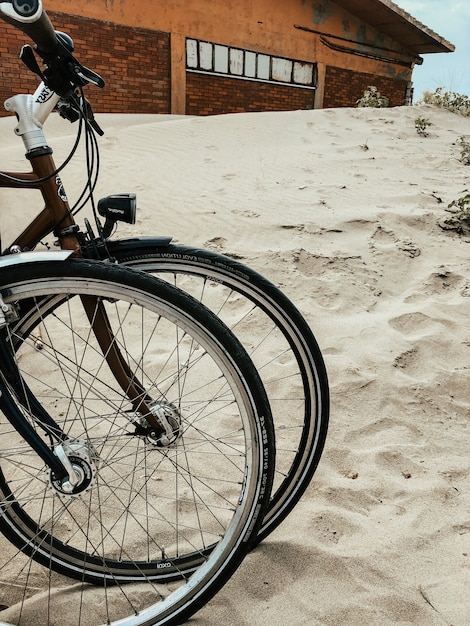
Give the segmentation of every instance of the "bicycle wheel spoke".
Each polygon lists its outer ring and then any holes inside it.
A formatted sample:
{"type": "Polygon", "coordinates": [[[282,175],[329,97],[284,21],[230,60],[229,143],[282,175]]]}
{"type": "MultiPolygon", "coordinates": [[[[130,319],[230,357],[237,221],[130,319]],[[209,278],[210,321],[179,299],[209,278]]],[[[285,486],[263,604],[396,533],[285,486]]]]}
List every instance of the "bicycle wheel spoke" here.
{"type": "Polygon", "coordinates": [[[259,540],[269,534],[290,512],[309,485],[321,456],[327,432],[329,405],[328,381],[321,353],[310,329],[297,309],[278,289],[263,277],[234,259],[209,251],[171,244],[162,247],[160,242],[148,239],[144,248],[130,240],[111,242],[111,252],[119,262],[153,274],[186,291],[219,316],[239,339],[254,363],[265,387],[271,407],[276,431],[276,473],[271,504],[259,534],[259,540]]]}

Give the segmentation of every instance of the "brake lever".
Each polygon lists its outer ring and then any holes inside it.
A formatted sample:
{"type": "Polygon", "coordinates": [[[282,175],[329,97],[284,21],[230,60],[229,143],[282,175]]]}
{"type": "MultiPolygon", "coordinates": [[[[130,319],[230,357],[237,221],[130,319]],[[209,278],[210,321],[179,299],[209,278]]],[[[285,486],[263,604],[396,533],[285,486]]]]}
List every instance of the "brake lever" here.
{"type": "Polygon", "coordinates": [[[20,55],[20,60],[27,66],[30,71],[39,76],[43,81],[44,75],[40,68],[32,48],[28,45],[24,45],[21,50],[20,55]]]}
{"type": "MultiPolygon", "coordinates": [[[[52,59],[50,63],[58,62],[59,68],[62,60],[64,68],[68,74],[68,78],[75,87],[84,86],[90,83],[100,88],[104,87],[105,83],[101,76],[84,66],[73,56],[74,46],[72,38],[68,35],[60,31],[56,31],[56,35],[58,44],[58,53],[56,59],[52,59]]],[[[49,65],[46,58],[46,65],[49,65]]]]}
{"type": "Polygon", "coordinates": [[[66,53],[50,60],[45,59],[46,67],[44,74],[46,84],[54,91],[63,97],[68,95],[77,87],[82,87],[90,83],[100,88],[105,86],[104,80],[96,73],[82,65],[70,52],[66,51],[66,53]]]}
{"type": "MultiPolygon", "coordinates": [[[[44,83],[57,94],[63,97],[67,97],[73,92],[76,87],[82,87],[90,83],[100,88],[105,87],[105,82],[100,75],[81,64],[72,54],[74,47],[72,39],[66,34],[56,31],[57,41],[57,47],[56,54],[52,57],[48,58],[44,58],[45,69],[41,70],[31,47],[27,45],[23,46],[20,56],[21,59],[30,70],[41,78],[44,83]]],[[[36,45],[34,49],[38,53],[36,45]]]]}
{"type": "Polygon", "coordinates": [[[91,83],[97,87],[102,88],[105,86],[105,82],[100,75],[79,63],[74,57],[70,64],[72,72],[83,81],[83,84],[87,84],[91,83]]]}

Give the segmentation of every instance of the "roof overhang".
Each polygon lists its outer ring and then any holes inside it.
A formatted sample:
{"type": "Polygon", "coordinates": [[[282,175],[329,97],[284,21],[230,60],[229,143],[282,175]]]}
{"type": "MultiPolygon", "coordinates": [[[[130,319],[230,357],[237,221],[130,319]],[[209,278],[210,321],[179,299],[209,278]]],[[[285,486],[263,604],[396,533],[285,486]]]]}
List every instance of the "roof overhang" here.
{"type": "Polygon", "coordinates": [[[451,52],[455,51],[455,46],[418,21],[390,0],[333,0],[339,5],[358,18],[374,27],[379,31],[389,36],[416,54],[451,52]]]}

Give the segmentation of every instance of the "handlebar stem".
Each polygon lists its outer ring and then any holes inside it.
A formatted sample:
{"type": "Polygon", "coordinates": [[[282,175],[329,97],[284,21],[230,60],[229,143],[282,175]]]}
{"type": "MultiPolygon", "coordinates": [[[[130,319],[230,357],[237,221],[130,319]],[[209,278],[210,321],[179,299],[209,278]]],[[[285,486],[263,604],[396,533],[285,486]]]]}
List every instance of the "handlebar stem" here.
{"type": "Polygon", "coordinates": [[[58,102],[60,97],[51,90],[42,82],[34,94],[22,94],[14,96],[5,101],[4,105],[6,110],[15,113],[18,119],[18,123],[14,130],[15,134],[22,137],[27,154],[38,148],[46,147],[47,144],[43,130],[43,125],[46,120],[58,102]]]}

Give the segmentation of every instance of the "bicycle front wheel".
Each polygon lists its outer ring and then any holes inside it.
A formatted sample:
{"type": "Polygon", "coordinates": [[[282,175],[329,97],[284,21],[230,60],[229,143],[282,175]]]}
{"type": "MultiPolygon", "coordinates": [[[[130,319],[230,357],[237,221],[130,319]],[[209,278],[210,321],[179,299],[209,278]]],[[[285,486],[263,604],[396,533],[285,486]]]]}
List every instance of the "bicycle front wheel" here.
{"type": "MultiPolygon", "coordinates": [[[[28,612],[26,597],[39,588],[47,597],[47,624],[63,622],[61,586],[71,584],[58,575],[43,576],[31,559],[49,569],[78,581],[67,593],[67,623],[82,624],[82,612],[92,607],[93,624],[179,624],[207,601],[231,575],[249,548],[266,511],[272,481],[274,445],[269,405],[256,371],[241,345],[218,319],[188,295],[145,274],[114,265],[74,260],[62,263],[36,263],[3,270],[1,292],[19,316],[5,330],[23,381],[65,434],[69,460],[86,476],[80,487],[68,492],[4,419],[0,425],[0,531],[28,558],[15,573],[16,552],[3,566],[0,605],[16,604],[0,614],[0,620],[21,624],[28,612]],[[95,319],[104,308],[114,342],[132,375],[129,383],[142,385],[153,412],[166,426],[166,439],[159,438],[116,381],[111,364],[96,337],[95,319]],[[95,311],[84,311],[83,300],[94,303],[95,311]],[[101,587],[90,592],[90,583],[101,587]]],[[[23,397],[17,403],[33,427],[52,447],[55,443],[41,430],[23,397]]]]}
{"type": "Polygon", "coordinates": [[[151,273],[186,291],[218,315],[238,338],[254,362],[268,395],[274,422],[276,437],[276,466],[274,486],[269,508],[258,533],[259,542],[280,524],[293,509],[310,483],[321,457],[327,433],[329,414],[329,389],[326,369],[319,346],[308,324],[293,303],[272,283],[255,271],[236,260],[214,252],[180,245],[164,245],[156,238],[144,237],[125,240],[109,241],[107,245],[112,256],[119,262],[151,273]]]}

